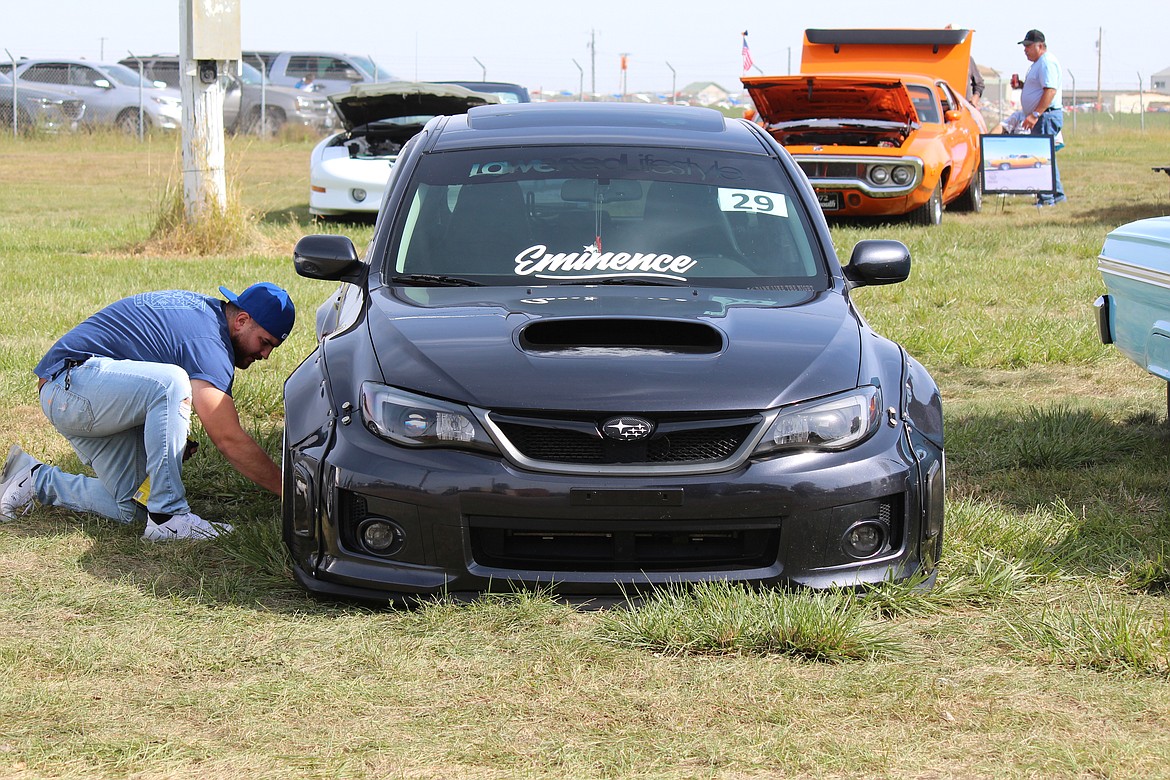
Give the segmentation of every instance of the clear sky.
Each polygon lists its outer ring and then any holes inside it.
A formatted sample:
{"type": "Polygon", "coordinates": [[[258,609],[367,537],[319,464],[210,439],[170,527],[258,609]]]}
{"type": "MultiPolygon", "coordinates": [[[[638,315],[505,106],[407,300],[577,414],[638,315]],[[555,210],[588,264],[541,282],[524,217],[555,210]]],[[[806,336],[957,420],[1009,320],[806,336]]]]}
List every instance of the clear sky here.
{"type": "MultiPolygon", "coordinates": [[[[695,81],[713,81],[732,92],[740,89],[742,32],[746,29],[753,62],[767,75],[798,71],[803,29],[811,27],[962,27],[974,30],[973,52],[977,61],[1006,75],[1028,69],[1020,41],[1031,27],[1042,30],[1065,71],[1065,89],[1087,94],[1097,89],[1099,60],[1102,89],[1137,89],[1140,80],[1148,88],[1151,74],[1170,67],[1170,47],[1164,45],[1170,10],[1167,0],[1068,0],[1043,4],[985,0],[960,13],[953,3],[901,3],[879,3],[872,0],[827,0],[805,3],[729,0],[660,2],[509,0],[494,4],[464,0],[421,2],[286,0],[240,0],[243,48],[335,50],[370,55],[397,78],[412,80],[479,79],[510,81],[549,91],[622,91],[620,56],[627,53],[626,91],[665,93],[695,81]]],[[[43,3],[8,0],[0,29],[0,57],[70,56],[113,61],[134,54],[177,52],[180,0],[49,0],[43,3]]],[[[211,6],[226,0],[194,0],[211,6]]]]}

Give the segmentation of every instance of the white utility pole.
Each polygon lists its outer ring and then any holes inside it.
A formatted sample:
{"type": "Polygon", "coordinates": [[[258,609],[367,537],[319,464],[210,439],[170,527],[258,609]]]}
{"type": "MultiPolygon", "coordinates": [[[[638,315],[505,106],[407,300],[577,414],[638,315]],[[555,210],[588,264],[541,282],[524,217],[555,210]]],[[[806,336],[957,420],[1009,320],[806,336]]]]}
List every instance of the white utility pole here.
{"type": "Polygon", "coordinates": [[[224,91],[218,76],[230,65],[234,67],[240,57],[240,0],[180,0],[180,88],[182,100],[182,152],[184,211],[187,222],[198,222],[208,209],[225,210],[227,203],[223,109],[224,91]]]}

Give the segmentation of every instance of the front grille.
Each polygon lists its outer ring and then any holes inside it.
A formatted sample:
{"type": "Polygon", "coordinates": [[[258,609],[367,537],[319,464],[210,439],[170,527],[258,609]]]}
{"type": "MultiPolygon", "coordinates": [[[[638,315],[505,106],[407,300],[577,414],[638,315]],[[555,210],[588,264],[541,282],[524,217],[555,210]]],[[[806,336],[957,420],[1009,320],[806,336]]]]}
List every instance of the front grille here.
{"type": "Polygon", "coordinates": [[[728,521],[726,527],[711,521],[673,521],[665,529],[662,521],[608,520],[604,522],[573,522],[571,530],[553,521],[524,521],[485,517],[469,517],[472,556],[481,566],[528,571],[680,571],[684,570],[731,571],[764,567],[776,563],[780,536],[780,520],[728,521]]]}
{"type": "Polygon", "coordinates": [[[818,179],[857,179],[859,175],[858,164],[851,162],[829,162],[810,160],[802,160],[797,163],[807,177],[818,179]]]}
{"type": "Polygon", "coordinates": [[[720,463],[729,459],[745,444],[762,420],[758,415],[729,419],[700,420],[656,419],[656,430],[649,438],[639,441],[614,441],[603,436],[599,431],[605,418],[534,419],[492,414],[491,418],[501,433],[517,451],[530,460],[548,463],[606,465],[629,464],[679,465],[720,463]]]}
{"type": "Polygon", "coordinates": [[[84,105],[83,101],[76,99],[67,99],[62,101],[61,106],[62,113],[68,120],[75,121],[80,119],[84,111],[84,105]]]}

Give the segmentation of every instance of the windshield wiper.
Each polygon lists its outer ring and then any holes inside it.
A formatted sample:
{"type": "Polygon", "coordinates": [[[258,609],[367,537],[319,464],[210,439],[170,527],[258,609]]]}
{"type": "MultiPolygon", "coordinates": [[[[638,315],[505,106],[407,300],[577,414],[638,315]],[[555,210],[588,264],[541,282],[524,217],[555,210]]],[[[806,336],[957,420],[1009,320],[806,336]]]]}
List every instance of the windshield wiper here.
{"type": "Polygon", "coordinates": [[[688,282],[656,279],[641,277],[611,277],[599,279],[569,280],[560,282],[558,286],[612,285],[668,286],[672,287],[681,286],[689,286],[688,282]]]}
{"type": "Polygon", "coordinates": [[[420,286],[457,287],[467,287],[484,286],[481,282],[459,277],[443,275],[427,274],[409,274],[392,277],[391,283],[420,286]]]}

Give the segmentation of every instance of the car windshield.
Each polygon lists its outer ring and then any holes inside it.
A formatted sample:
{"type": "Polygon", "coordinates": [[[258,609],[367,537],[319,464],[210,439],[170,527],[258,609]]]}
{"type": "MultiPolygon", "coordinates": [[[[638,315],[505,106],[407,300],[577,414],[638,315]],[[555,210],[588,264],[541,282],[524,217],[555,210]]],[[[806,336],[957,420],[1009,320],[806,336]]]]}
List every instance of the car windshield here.
{"type": "Polygon", "coordinates": [[[916,85],[908,85],[907,89],[911,97],[912,102],[920,121],[926,123],[938,123],[940,119],[939,107],[931,90],[925,87],[916,85]]]}
{"type": "Polygon", "coordinates": [[[256,68],[247,62],[240,62],[240,81],[245,84],[251,85],[270,84],[269,80],[256,68]]]}
{"type": "Polygon", "coordinates": [[[768,156],[643,147],[526,147],[438,153],[423,156],[415,172],[388,256],[388,275],[402,283],[424,277],[462,280],[479,285],[533,285],[607,283],[700,285],[750,288],[794,286],[798,289],[824,289],[828,282],[824,259],[792,180],[768,156]]]}
{"type": "Polygon", "coordinates": [[[361,68],[369,79],[378,82],[383,82],[395,80],[389,70],[381,66],[371,58],[363,56],[355,56],[351,58],[354,64],[361,68]]]}
{"type": "Polygon", "coordinates": [[[156,86],[152,81],[140,78],[137,72],[121,64],[111,64],[103,66],[103,71],[108,77],[122,85],[133,87],[137,87],[141,85],[152,88],[156,86]]]}

